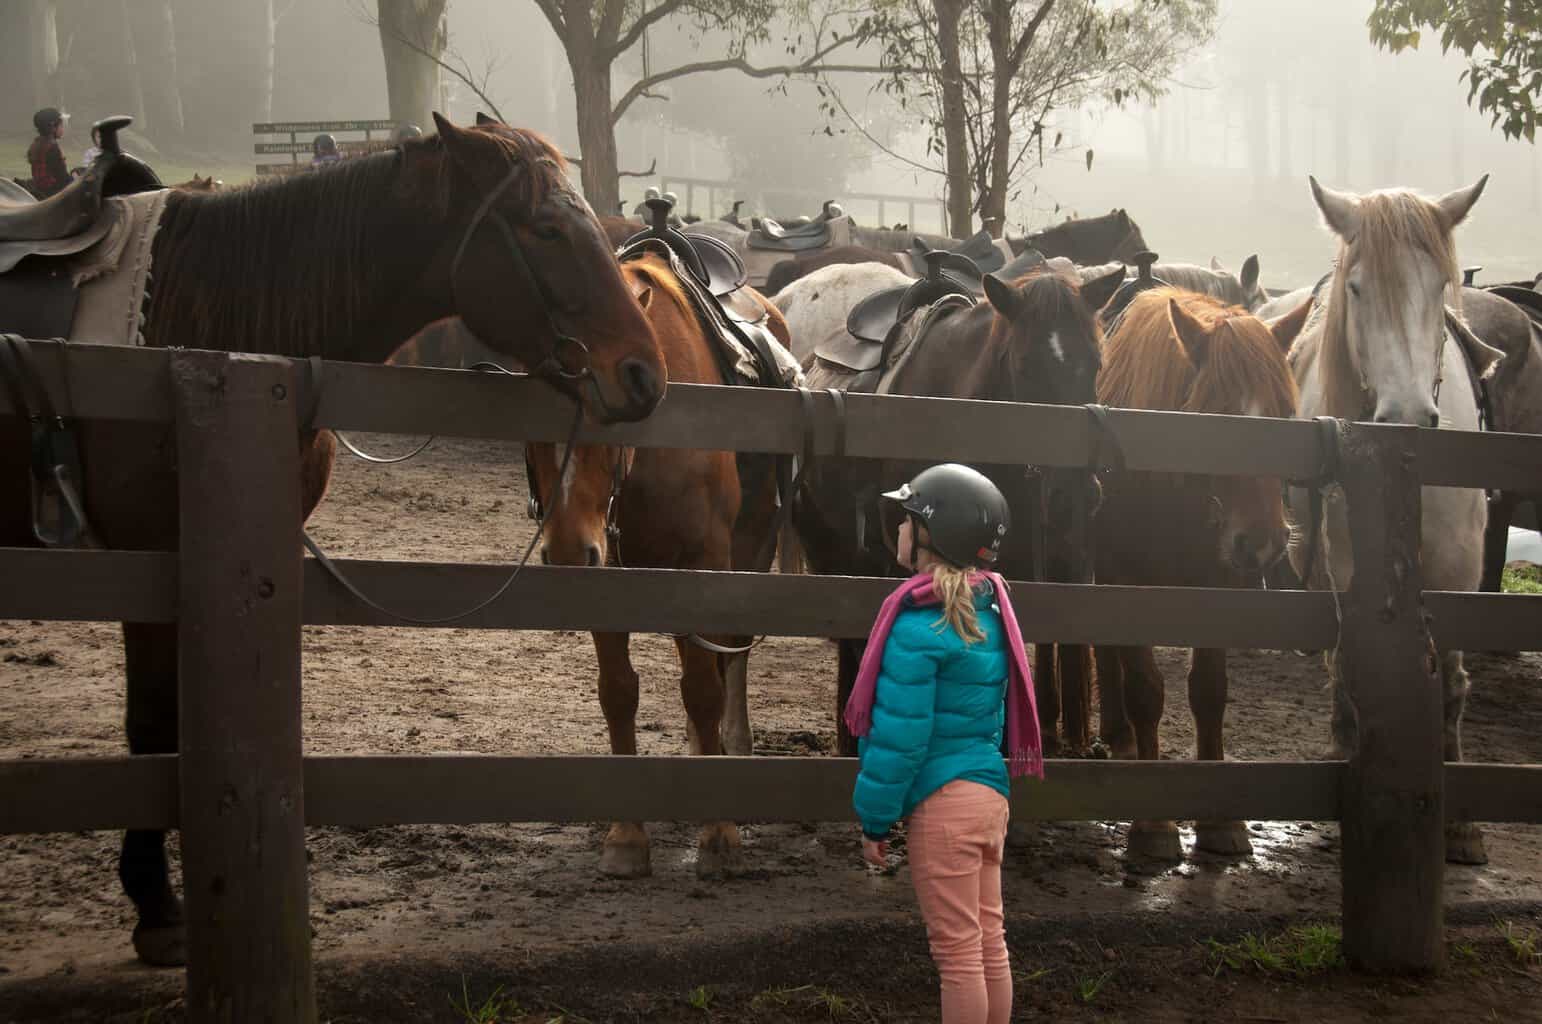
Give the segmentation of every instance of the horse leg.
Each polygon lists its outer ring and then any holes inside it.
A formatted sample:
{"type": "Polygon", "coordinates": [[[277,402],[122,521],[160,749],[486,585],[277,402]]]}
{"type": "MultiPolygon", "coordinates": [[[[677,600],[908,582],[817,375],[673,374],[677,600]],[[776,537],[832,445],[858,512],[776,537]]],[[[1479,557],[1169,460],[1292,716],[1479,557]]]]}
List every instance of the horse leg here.
{"type": "MultiPolygon", "coordinates": [[[[691,755],[718,756],[723,754],[721,728],[724,706],[724,684],[716,655],[683,638],[677,638],[676,643],[681,665],[681,693],[690,724],[691,755]]],[[[720,878],[742,873],[744,868],[737,826],[731,822],[714,822],[703,825],[698,844],[697,876],[701,878],[720,878]]]]}
{"type": "Polygon", "coordinates": [[[1124,674],[1120,648],[1104,645],[1093,648],[1093,654],[1100,700],[1100,735],[1115,759],[1136,759],[1134,733],[1126,710],[1124,674]]]}
{"type": "MultiPolygon", "coordinates": [[[[599,699],[606,721],[612,755],[636,756],[636,715],[639,699],[639,678],[629,658],[629,633],[593,633],[599,669],[599,699]]],[[[603,844],[599,870],[605,875],[618,878],[636,878],[651,875],[651,858],[648,834],[641,822],[613,822],[603,844]]]]}
{"type": "MultiPolygon", "coordinates": [[[[1126,707],[1135,738],[1137,759],[1154,761],[1160,759],[1159,728],[1165,697],[1165,682],[1150,647],[1125,647],[1120,649],[1126,707]]],[[[1170,861],[1182,859],[1182,845],[1176,826],[1171,820],[1144,820],[1132,822],[1129,837],[1130,855],[1170,861]]]]}
{"type": "Polygon", "coordinates": [[[837,757],[856,757],[858,753],[858,739],[850,733],[845,721],[844,713],[857,677],[865,646],[864,642],[852,640],[839,640],[838,645],[838,678],[836,708],[837,738],[837,757]]]}
{"type": "Polygon", "coordinates": [[[1060,691],[1056,668],[1055,644],[1051,643],[1039,643],[1034,645],[1034,662],[1033,667],[1036,701],[1043,748],[1046,755],[1059,751],[1060,691]]]}
{"type": "MultiPolygon", "coordinates": [[[[1458,651],[1445,651],[1438,654],[1444,698],[1444,759],[1448,762],[1462,762],[1460,728],[1467,695],[1470,690],[1470,680],[1464,667],[1462,653],[1458,651]]],[[[1448,822],[1445,829],[1446,859],[1450,863],[1469,864],[1486,864],[1488,860],[1482,829],[1473,822],[1448,822]]]]}
{"type": "MultiPolygon", "coordinates": [[[[1224,761],[1223,725],[1228,686],[1225,649],[1194,649],[1188,681],[1188,697],[1196,728],[1196,761],[1224,761]]],[[[1196,822],[1196,847],[1207,852],[1225,855],[1245,855],[1253,852],[1245,823],[1239,821],[1201,820],[1196,822]]]]}
{"type": "MultiPolygon", "coordinates": [[[[725,685],[726,705],[722,729],[722,740],[725,753],[734,756],[751,756],[753,752],[753,733],[749,717],[747,701],[747,669],[749,654],[745,653],[725,655],[718,658],[725,685]]],[[[750,638],[732,638],[733,646],[741,646],[750,642],[750,638]]]]}
{"type": "MultiPolygon", "coordinates": [[[[123,623],[126,677],[126,732],[131,755],[172,754],[178,751],[177,637],[175,624],[123,623]]],[[[186,931],[181,903],[172,887],[165,849],[165,832],[160,830],[130,830],[125,833],[119,861],[119,875],[124,891],[135,905],[139,919],[133,932],[133,946],[141,962],[157,966],[180,966],[186,963],[186,931]]]]}
{"type": "Polygon", "coordinates": [[[1059,644],[1057,650],[1058,671],[1064,726],[1065,744],[1073,755],[1081,756],[1091,743],[1091,670],[1088,646],[1079,644],[1059,644]]]}
{"type": "Polygon", "coordinates": [[[1501,591],[1502,574],[1506,559],[1509,530],[1518,501],[1514,492],[1498,491],[1488,501],[1488,516],[1484,536],[1482,579],[1478,590],[1484,592],[1497,593],[1501,591]]]}

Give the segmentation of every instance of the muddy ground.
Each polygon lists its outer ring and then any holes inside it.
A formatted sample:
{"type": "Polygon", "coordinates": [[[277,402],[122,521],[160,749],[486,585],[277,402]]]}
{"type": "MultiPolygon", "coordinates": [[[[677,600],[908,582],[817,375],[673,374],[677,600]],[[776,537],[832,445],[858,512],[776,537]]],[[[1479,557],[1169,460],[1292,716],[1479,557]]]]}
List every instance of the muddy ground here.
{"type": "MultiPolygon", "coordinates": [[[[474,1007],[496,991],[549,1018],[672,1020],[928,1019],[936,999],[906,872],[876,875],[860,865],[854,826],[744,825],[747,877],[710,884],[695,879],[693,827],[654,825],[654,877],[624,884],[596,873],[602,826],[512,825],[311,830],[313,924],[324,1017],[335,1020],[457,1020],[463,982],[474,1007]]],[[[1310,981],[1222,967],[1201,943],[1338,917],[1337,827],[1330,823],[1253,823],[1255,855],[1235,861],[1194,854],[1170,870],[1125,861],[1117,822],[1036,826],[1022,834],[1005,873],[1021,1003],[1036,1016],[1279,1021],[1389,1017],[1542,1020],[1542,974],[1500,934],[1524,938],[1542,906],[1542,827],[1490,826],[1490,865],[1446,869],[1454,968],[1438,983],[1366,982],[1335,971],[1310,981]]],[[[585,634],[308,627],[305,644],[305,742],[309,753],[602,752],[609,748],[595,697],[593,650],[585,634]]],[[[133,916],[115,878],[116,834],[0,837],[0,1020],[177,1018],[181,973],[138,968],[127,940],[133,916]]],[[[441,442],[404,467],[374,467],[345,456],[312,529],[319,542],[337,556],[507,562],[530,536],[518,448],[488,443],[441,442]]],[[[0,636],[0,758],[120,754],[123,656],[114,625],[4,622],[0,636]]],[[[1239,759],[1309,759],[1323,747],[1329,706],[1320,659],[1289,652],[1238,652],[1232,659],[1229,753],[1239,759]]],[[[821,641],[772,639],[755,652],[749,700],[762,753],[828,753],[833,739],[833,648],[821,641]]],[[[1474,688],[1465,723],[1471,760],[1534,763],[1542,759],[1542,657],[1470,657],[1474,688]]],[[[671,643],[639,636],[633,654],[642,678],[639,744],[645,754],[682,754],[686,740],[671,643]]],[[[1189,756],[1193,735],[1182,693],[1186,652],[1161,652],[1171,686],[1163,732],[1169,756],[1189,756]]],[[[387,450],[404,440],[364,438],[387,450]]],[[[510,1004],[497,1019],[521,1020],[510,1004]]]]}

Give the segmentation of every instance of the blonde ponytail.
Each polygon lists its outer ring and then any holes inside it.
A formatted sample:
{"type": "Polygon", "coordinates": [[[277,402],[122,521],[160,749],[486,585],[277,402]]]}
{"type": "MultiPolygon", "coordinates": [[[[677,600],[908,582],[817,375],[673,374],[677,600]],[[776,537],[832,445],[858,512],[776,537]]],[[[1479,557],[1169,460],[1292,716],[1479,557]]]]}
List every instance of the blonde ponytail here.
{"type": "Polygon", "coordinates": [[[933,625],[939,629],[945,625],[952,628],[967,645],[984,641],[987,636],[978,624],[971,571],[958,568],[939,560],[931,569],[933,589],[942,606],[942,616],[933,625]]]}

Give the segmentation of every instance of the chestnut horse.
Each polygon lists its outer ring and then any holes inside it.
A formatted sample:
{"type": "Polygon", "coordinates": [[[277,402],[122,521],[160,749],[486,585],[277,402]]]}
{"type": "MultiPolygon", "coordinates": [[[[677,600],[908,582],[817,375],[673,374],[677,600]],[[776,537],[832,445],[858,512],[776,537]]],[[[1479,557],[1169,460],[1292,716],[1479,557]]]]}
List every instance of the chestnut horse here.
{"type": "MultiPolygon", "coordinates": [[[[1042,268],[1009,282],[989,273],[983,278],[986,301],[937,321],[914,345],[919,346],[891,381],[892,394],[1077,405],[1094,402],[1101,336],[1095,313],[1123,282],[1123,268],[1083,285],[1075,275],[1042,268]]],[[[925,466],[900,460],[816,459],[793,507],[793,518],[811,570],[825,574],[883,576],[898,573],[892,554],[893,532],[881,516],[878,495],[907,480],[925,466]]],[[[794,333],[828,338],[832,321],[844,322],[845,310],[825,306],[862,291],[836,279],[868,280],[881,288],[896,275],[892,269],[869,264],[825,268],[778,293],[794,333]]],[[[1041,493],[1023,466],[980,466],[1008,499],[1014,525],[1006,540],[997,569],[1012,579],[1032,578],[1035,563],[1034,535],[1029,526],[1040,514],[1041,493]]],[[[839,753],[854,756],[857,747],[840,714],[854,682],[865,644],[843,639],[838,646],[837,724],[839,753]]],[[[1067,505],[1071,490],[1092,485],[1085,471],[1051,471],[1044,479],[1050,506],[1067,505]]],[[[1071,655],[1061,666],[1060,685],[1072,693],[1067,702],[1081,706],[1075,694],[1089,692],[1088,663],[1071,655]]],[[[845,387],[851,374],[810,355],[807,366],[809,387],[845,387]]],[[[1070,536],[1046,537],[1043,561],[1054,579],[1054,564],[1072,561],[1062,548],[1070,536]]],[[[1051,672],[1036,679],[1041,695],[1056,682],[1051,672]]],[[[1055,737],[1055,720],[1050,718],[1045,737],[1055,737]]],[[[1058,709],[1059,698],[1044,703],[1058,709]]]]}
{"type": "MultiPolygon", "coordinates": [[[[1270,328],[1239,307],[1229,307],[1212,298],[1170,288],[1156,288],[1138,294],[1106,339],[1097,390],[1099,401],[1113,407],[1288,418],[1294,416],[1298,392],[1284,356],[1306,318],[1309,301],[1270,328]]],[[[1103,502],[1096,516],[1096,580],[1103,585],[1241,587],[1259,586],[1261,573],[1285,555],[1290,536],[1279,479],[1128,472],[1103,474],[1103,502]]],[[[1120,758],[1160,759],[1159,731],[1166,686],[1150,647],[1098,646],[1095,655],[1101,702],[1101,734],[1120,758]]],[[[1222,726],[1227,690],[1225,649],[1194,649],[1188,681],[1189,701],[1196,725],[1198,760],[1224,760],[1222,726]]],[[[1171,821],[1136,821],[1130,830],[1130,853],[1167,859],[1182,857],[1178,833],[1171,821]]],[[[1197,826],[1197,848],[1225,855],[1251,851],[1243,823],[1200,821],[1197,826]]]]}
{"type": "MultiPolygon", "coordinates": [[[[541,558],[546,564],[713,570],[765,570],[776,503],[773,459],[718,450],[620,448],[600,445],[576,445],[570,453],[551,443],[525,446],[533,496],[542,512],[541,558]]],[[[667,262],[654,252],[621,262],[621,272],[646,312],[661,347],[670,382],[723,384],[716,348],[667,262]]],[[[751,754],[742,672],[736,670],[727,698],[729,716],[725,723],[725,668],[721,656],[692,638],[677,637],[681,693],[688,718],[689,751],[694,755],[751,754]]],[[[635,755],[639,678],[630,660],[628,633],[592,633],[599,669],[598,691],[613,755],[635,755]]],[[[651,873],[649,836],[641,822],[617,822],[604,839],[600,871],[613,877],[638,877],[651,873]]],[[[704,878],[737,873],[742,867],[738,830],[731,822],[705,824],[700,835],[696,873],[704,878]]],[[[788,340],[786,321],[770,302],[753,293],[769,315],[768,327],[785,346],[788,340]]],[[[719,646],[748,644],[748,638],[714,638],[719,646]]]]}
{"type": "MultiPolygon", "coordinates": [[[[223,192],[170,192],[153,246],[154,288],[145,305],[146,344],[380,363],[426,323],[458,313],[484,342],[541,370],[604,421],[647,416],[664,394],[664,365],[650,324],[623,280],[595,216],[569,183],[558,151],[537,134],[491,122],[464,130],[437,116],[438,135],[319,171],[223,192]]],[[[174,428],[92,422],[81,425],[86,510],[98,537],[110,548],[151,551],[178,549],[174,428]]],[[[124,623],[128,744],[132,755],[175,753],[178,746],[177,626],[172,624],[124,623]]],[[[142,961],[159,964],[183,963],[186,943],[181,904],[172,886],[161,830],[127,832],[119,865],[120,878],[138,913],[133,943],[142,961]]],[[[26,423],[0,416],[0,545],[34,545],[28,484],[26,423]]],[[[303,508],[307,516],[322,497],[335,451],[332,436],[302,426],[303,508]]]]}

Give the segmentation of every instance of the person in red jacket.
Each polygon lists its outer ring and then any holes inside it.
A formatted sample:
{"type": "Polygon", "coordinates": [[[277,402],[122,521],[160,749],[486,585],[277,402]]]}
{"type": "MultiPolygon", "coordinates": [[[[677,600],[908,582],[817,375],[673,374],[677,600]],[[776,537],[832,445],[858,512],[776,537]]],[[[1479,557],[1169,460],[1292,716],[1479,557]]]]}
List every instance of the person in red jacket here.
{"type": "Polygon", "coordinates": [[[62,190],[70,181],[71,177],[59,143],[63,135],[68,116],[56,108],[48,107],[35,112],[33,121],[38,134],[29,147],[28,156],[32,174],[32,191],[42,200],[62,190]]]}

